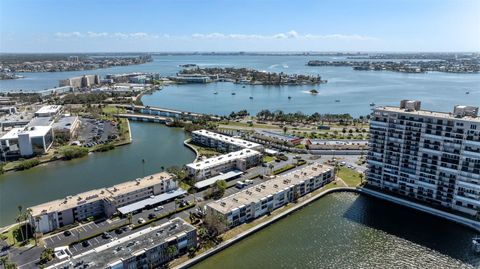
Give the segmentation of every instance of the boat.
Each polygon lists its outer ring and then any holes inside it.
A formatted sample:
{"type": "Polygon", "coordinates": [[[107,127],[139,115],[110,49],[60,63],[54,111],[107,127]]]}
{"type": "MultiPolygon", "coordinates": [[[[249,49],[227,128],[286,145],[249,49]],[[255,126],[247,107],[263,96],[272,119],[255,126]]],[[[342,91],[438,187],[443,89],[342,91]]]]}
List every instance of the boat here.
{"type": "Polygon", "coordinates": [[[475,253],[480,253],[480,236],[477,236],[472,239],[472,247],[475,253]]]}
{"type": "Polygon", "coordinates": [[[337,103],[341,101],[337,99],[337,100],[334,101],[337,102],[337,103]]]}
{"type": "Polygon", "coordinates": [[[242,86],[242,88],[245,88],[245,86],[242,86]]]}
{"type": "Polygon", "coordinates": [[[217,93],[219,92],[214,92],[215,95],[219,94],[217,93]]]}
{"type": "Polygon", "coordinates": [[[465,94],[470,94],[470,92],[468,91],[466,91],[465,94]]]}
{"type": "Polygon", "coordinates": [[[252,95],[251,97],[250,95],[249,99],[253,99],[252,95]]]}
{"type": "Polygon", "coordinates": [[[290,96],[288,96],[288,99],[292,99],[292,97],[290,96]]]}
{"type": "Polygon", "coordinates": [[[313,95],[315,95],[319,93],[318,90],[314,89],[310,90],[310,93],[313,95]]]}
{"type": "Polygon", "coordinates": [[[371,104],[370,102],[370,106],[373,106],[371,107],[375,106],[375,104],[373,101],[371,104]]]}
{"type": "Polygon", "coordinates": [[[236,95],[236,93],[234,92],[232,92],[231,95],[236,95]]]}

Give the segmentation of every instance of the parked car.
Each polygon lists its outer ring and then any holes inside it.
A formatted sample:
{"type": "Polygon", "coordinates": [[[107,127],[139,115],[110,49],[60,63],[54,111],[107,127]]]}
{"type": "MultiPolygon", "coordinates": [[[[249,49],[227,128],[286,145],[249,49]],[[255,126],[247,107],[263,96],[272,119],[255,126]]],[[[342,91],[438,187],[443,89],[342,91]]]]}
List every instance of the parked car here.
{"type": "Polygon", "coordinates": [[[124,232],[123,229],[116,229],[115,232],[117,234],[122,234],[124,232]]]}
{"type": "Polygon", "coordinates": [[[143,218],[139,218],[138,221],[139,224],[142,224],[146,222],[143,218]]]}
{"type": "Polygon", "coordinates": [[[89,241],[87,240],[85,241],[83,241],[82,244],[83,247],[89,247],[91,245],[89,241]]]}
{"type": "Polygon", "coordinates": [[[155,211],[159,211],[163,209],[163,206],[157,206],[159,207],[155,207],[154,210],[155,211]]]}
{"type": "Polygon", "coordinates": [[[148,216],[149,219],[153,219],[157,216],[153,213],[150,213],[148,216]]]}
{"type": "Polygon", "coordinates": [[[112,238],[111,234],[107,233],[109,232],[105,232],[102,234],[102,238],[107,239],[108,239],[112,238]]]}
{"type": "Polygon", "coordinates": [[[63,235],[64,233],[64,236],[70,236],[72,234],[69,230],[65,230],[67,231],[64,231],[63,235]]]}

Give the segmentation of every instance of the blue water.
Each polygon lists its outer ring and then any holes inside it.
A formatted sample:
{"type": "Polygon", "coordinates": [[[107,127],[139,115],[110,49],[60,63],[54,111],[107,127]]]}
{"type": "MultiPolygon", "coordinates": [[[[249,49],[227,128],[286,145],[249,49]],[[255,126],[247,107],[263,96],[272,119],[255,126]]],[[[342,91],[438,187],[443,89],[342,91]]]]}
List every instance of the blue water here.
{"type": "Polygon", "coordinates": [[[327,60],[341,60],[343,57],[283,56],[208,56],[194,55],[192,56],[154,56],[154,61],[141,65],[117,67],[97,70],[54,73],[24,73],[25,79],[0,81],[0,90],[16,89],[37,90],[58,86],[58,80],[85,74],[94,74],[105,75],[111,73],[142,72],[157,72],[163,75],[175,75],[180,69],[179,64],[194,63],[203,67],[212,66],[228,67],[226,66],[246,67],[273,72],[300,73],[305,74],[320,75],[329,82],[318,86],[246,86],[246,88],[229,83],[214,83],[206,85],[183,85],[167,87],[163,90],[142,98],[145,104],[191,111],[223,115],[246,108],[252,115],[263,108],[274,110],[279,109],[290,112],[350,113],[354,116],[365,115],[370,112],[369,104],[373,102],[378,105],[397,105],[401,99],[421,99],[423,108],[442,111],[451,111],[455,104],[480,105],[480,74],[454,74],[433,72],[424,74],[407,74],[384,71],[354,71],[349,67],[311,67],[304,65],[310,60],[316,59],[327,60]],[[313,88],[319,90],[319,94],[314,96],[307,92],[313,88]],[[465,95],[467,89],[471,92],[465,95]],[[214,91],[220,92],[215,96],[214,91]],[[293,97],[289,102],[288,96],[293,97]],[[248,99],[251,95],[254,99],[248,99]]]}

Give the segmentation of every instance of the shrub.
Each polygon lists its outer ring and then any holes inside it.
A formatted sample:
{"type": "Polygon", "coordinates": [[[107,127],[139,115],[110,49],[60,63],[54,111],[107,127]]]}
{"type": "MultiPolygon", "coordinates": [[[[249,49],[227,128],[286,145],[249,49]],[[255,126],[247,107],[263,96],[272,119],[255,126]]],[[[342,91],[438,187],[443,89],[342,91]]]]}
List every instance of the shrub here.
{"type": "Polygon", "coordinates": [[[67,146],[69,147],[64,147],[62,151],[63,157],[65,160],[69,160],[86,156],[88,153],[88,149],[83,147],[75,146],[67,146]]]}
{"type": "Polygon", "coordinates": [[[113,149],[116,147],[113,144],[109,143],[106,144],[98,145],[95,149],[96,152],[105,152],[113,149]]]}
{"type": "Polygon", "coordinates": [[[16,170],[26,170],[36,166],[40,163],[38,159],[30,159],[28,160],[22,161],[21,163],[16,166],[16,170]]]}

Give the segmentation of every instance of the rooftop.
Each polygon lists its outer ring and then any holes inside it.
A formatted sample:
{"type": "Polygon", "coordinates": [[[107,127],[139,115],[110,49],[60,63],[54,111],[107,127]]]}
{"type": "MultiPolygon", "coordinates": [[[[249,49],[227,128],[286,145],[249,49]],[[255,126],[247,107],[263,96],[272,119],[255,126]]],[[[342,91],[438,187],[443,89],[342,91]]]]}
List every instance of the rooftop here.
{"type": "Polygon", "coordinates": [[[70,130],[71,128],[78,119],[78,116],[67,116],[59,119],[57,123],[56,121],[53,125],[53,128],[56,129],[65,129],[70,130]]]}
{"type": "Polygon", "coordinates": [[[205,160],[192,163],[185,165],[188,167],[195,169],[204,169],[217,166],[220,164],[227,163],[234,160],[242,158],[245,158],[257,155],[261,155],[260,153],[254,150],[248,149],[243,149],[241,150],[222,155],[215,157],[209,158],[205,160]]]}
{"type": "Polygon", "coordinates": [[[245,148],[253,148],[260,147],[260,144],[259,144],[242,139],[238,138],[231,137],[226,135],[216,133],[205,130],[198,130],[191,133],[196,134],[204,136],[224,142],[231,144],[232,144],[245,148]]]}
{"type": "Polygon", "coordinates": [[[170,173],[162,172],[143,178],[125,182],[111,187],[92,190],[71,196],[34,206],[30,208],[33,216],[50,213],[51,212],[61,211],[78,206],[87,202],[92,202],[104,199],[111,199],[116,197],[116,196],[131,192],[135,190],[158,184],[165,180],[173,177],[170,173]]]}
{"type": "Polygon", "coordinates": [[[480,117],[464,116],[460,117],[455,115],[454,113],[444,112],[431,111],[425,110],[410,110],[398,107],[392,106],[380,106],[382,107],[377,107],[373,110],[376,111],[384,111],[402,113],[413,115],[430,117],[439,118],[449,119],[454,120],[458,120],[474,122],[480,123],[480,117]]]}
{"type": "Polygon", "coordinates": [[[70,259],[59,262],[47,268],[73,268],[77,264],[81,264],[88,265],[92,268],[108,268],[113,265],[120,264],[126,259],[133,256],[138,255],[165,242],[171,241],[184,236],[195,229],[195,228],[178,217],[158,226],[152,226],[92,249],[75,256],[70,259]]]}
{"type": "Polygon", "coordinates": [[[18,139],[18,135],[28,133],[30,137],[35,137],[44,136],[51,130],[51,126],[27,126],[25,127],[17,128],[13,128],[3,136],[0,139],[4,140],[17,139],[18,139]]]}
{"type": "Polygon", "coordinates": [[[51,126],[53,122],[52,118],[49,116],[45,117],[34,117],[28,124],[28,126],[51,126]]]}
{"type": "Polygon", "coordinates": [[[302,168],[282,175],[275,178],[241,191],[234,194],[208,204],[206,205],[224,214],[240,208],[252,203],[256,203],[283,190],[315,176],[320,175],[333,169],[331,166],[323,165],[319,163],[314,163],[302,168]]]}
{"type": "Polygon", "coordinates": [[[178,189],[169,191],[165,193],[136,202],[119,208],[117,209],[120,213],[124,215],[144,208],[147,206],[152,206],[182,195],[186,194],[187,192],[180,188],[178,189]]]}
{"type": "Polygon", "coordinates": [[[194,186],[196,187],[194,188],[201,189],[210,186],[216,182],[220,180],[227,180],[240,175],[244,173],[243,172],[238,170],[233,170],[235,171],[230,171],[213,177],[197,182],[194,186]]]}
{"type": "Polygon", "coordinates": [[[42,113],[40,114],[49,113],[56,113],[60,110],[62,106],[60,105],[47,105],[42,107],[34,113],[42,113]]]}

